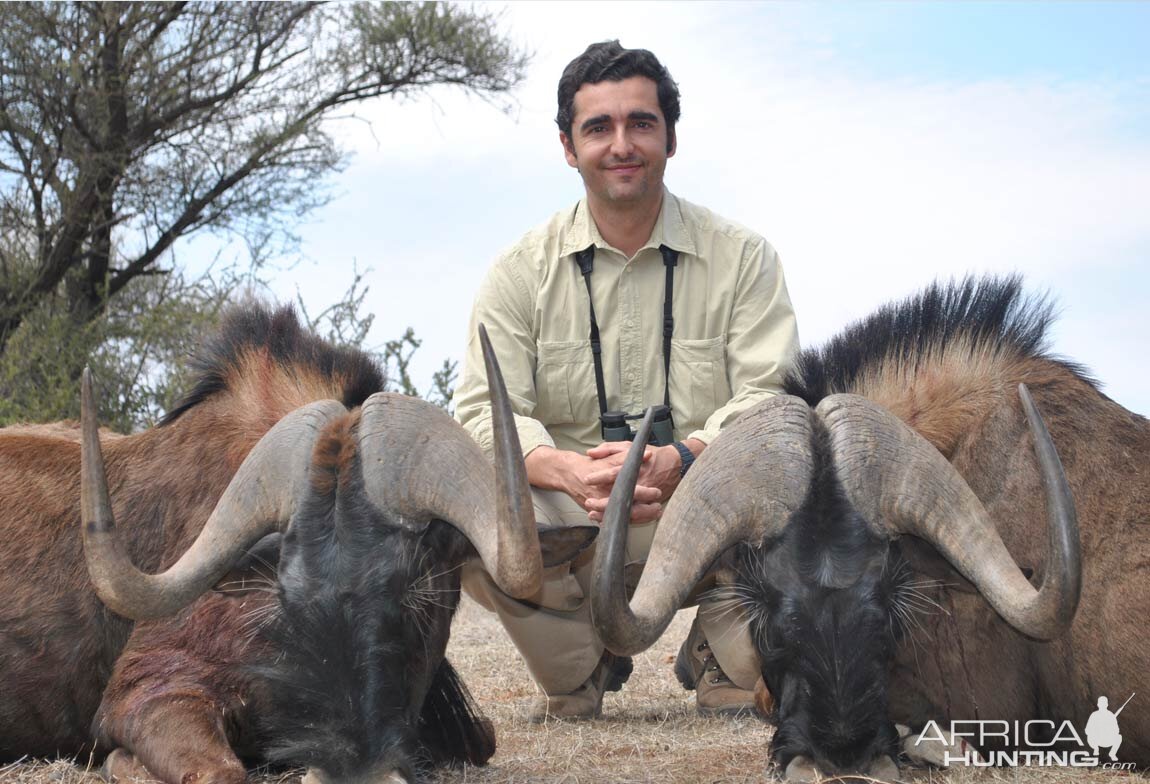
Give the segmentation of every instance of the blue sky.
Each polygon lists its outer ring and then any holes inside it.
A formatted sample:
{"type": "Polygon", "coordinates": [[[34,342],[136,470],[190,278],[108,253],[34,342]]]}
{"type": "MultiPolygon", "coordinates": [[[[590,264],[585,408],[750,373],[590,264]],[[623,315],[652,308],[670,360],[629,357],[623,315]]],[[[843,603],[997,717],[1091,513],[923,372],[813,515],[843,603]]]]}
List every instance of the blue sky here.
{"type": "Polygon", "coordinates": [[[796,6],[789,13],[806,17],[805,24],[823,29],[833,38],[838,54],[868,77],[887,79],[905,77],[911,69],[917,77],[968,80],[982,78],[1048,76],[1060,79],[1107,76],[1122,79],[1147,72],[1147,30],[1150,25],[1150,5],[1132,2],[1048,3],[1010,2],[887,2],[870,2],[796,6]]]}
{"type": "Polygon", "coordinates": [[[445,357],[460,358],[472,296],[492,258],[529,228],[581,197],[581,182],[563,160],[553,120],[555,84],[564,65],[592,41],[613,38],[657,52],[679,83],[684,100],[678,151],[667,170],[671,190],[759,231],[780,251],[805,345],[817,344],[886,301],[912,293],[933,280],[971,273],[1022,272],[1031,291],[1049,293],[1062,313],[1051,340],[1055,351],[1085,364],[1117,401],[1141,414],[1150,414],[1146,342],[1150,335],[1150,53],[1150,3],[554,3],[504,4],[504,28],[535,53],[528,80],[515,92],[509,112],[446,88],[419,100],[382,102],[356,111],[372,125],[346,120],[332,127],[352,156],[349,167],[329,183],[336,198],[299,227],[306,259],[274,279],[273,294],[285,300],[301,295],[314,313],[339,297],[351,281],[353,264],[370,272],[368,301],[377,318],[370,341],[379,344],[411,326],[424,341],[413,368],[424,385],[445,357]]]}

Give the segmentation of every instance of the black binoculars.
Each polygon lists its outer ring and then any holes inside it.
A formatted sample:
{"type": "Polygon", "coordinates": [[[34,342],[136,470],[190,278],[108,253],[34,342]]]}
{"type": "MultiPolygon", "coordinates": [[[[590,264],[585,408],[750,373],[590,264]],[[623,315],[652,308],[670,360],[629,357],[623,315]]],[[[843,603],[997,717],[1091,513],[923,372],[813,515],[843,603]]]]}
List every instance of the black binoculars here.
{"type": "MultiPolygon", "coordinates": [[[[635,436],[635,431],[630,425],[628,420],[639,419],[646,414],[631,415],[618,411],[609,411],[601,414],[601,433],[604,441],[632,441],[635,436]]],[[[673,422],[670,407],[666,405],[657,405],[652,407],[653,415],[649,444],[653,446],[665,446],[674,443],[673,422]]]]}

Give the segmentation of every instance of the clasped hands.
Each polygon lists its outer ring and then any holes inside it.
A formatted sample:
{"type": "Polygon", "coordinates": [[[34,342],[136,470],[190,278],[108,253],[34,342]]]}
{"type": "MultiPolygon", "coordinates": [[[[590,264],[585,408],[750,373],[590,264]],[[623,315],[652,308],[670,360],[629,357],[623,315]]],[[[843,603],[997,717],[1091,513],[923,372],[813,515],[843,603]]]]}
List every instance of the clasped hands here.
{"type": "MultiPolygon", "coordinates": [[[[583,454],[546,447],[535,448],[526,458],[529,480],[532,485],[565,492],[584,508],[592,522],[601,523],[614,484],[632,443],[624,442],[603,442],[583,454]]],[[[659,519],[665,504],[680,482],[681,457],[673,446],[646,446],[631,507],[631,523],[643,523],[659,519]]]]}

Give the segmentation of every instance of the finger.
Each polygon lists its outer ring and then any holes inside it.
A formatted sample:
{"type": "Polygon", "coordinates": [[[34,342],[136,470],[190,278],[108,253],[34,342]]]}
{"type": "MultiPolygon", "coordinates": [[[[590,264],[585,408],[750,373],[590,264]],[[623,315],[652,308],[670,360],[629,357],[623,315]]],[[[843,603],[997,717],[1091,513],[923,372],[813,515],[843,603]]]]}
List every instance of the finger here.
{"type": "MultiPolygon", "coordinates": [[[[662,492],[659,488],[651,486],[637,485],[632,497],[632,503],[653,503],[662,501],[662,492]]],[[[609,494],[603,494],[589,495],[583,507],[588,508],[605,509],[609,499],[609,494]]]]}
{"type": "MultiPolygon", "coordinates": [[[[656,520],[661,516],[663,505],[658,503],[650,504],[636,504],[631,507],[630,524],[637,524],[649,522],[656,520]]],[[[588,512],[588,517],[590,521],[597,524],[601,524],[605,513],[598,511],[588,512]]]]}
{"type": "Polygon", "coordinates": [[[619,453],[626,453],[631,448],[631,442],[627,441],[613,441],[609,442],[604,442],[586,451],[587,456],[596,459],[619,453]]]}
{"type": "Polygon", "coordinates": [[[650,522],[659,519],[664,505],[657,503],[650,504],[634,504],[632,507],[630,520],[632,524],[650,522]]]}
{"type": "MultiPolygon", "coordinates": [[[[632,500],[633,504],[649,504],[661,502],[662,497],[662,491],[656,487],[637,485],[632,500]]],[[[609,502],[609,495],[588,496],[582,504],[583,508],[589,511],[605,511],[609,502]]]]}
{"type": "MultiPolygon", "coordinates": [[[[624,459],[631,448],[631,442],[627,441],[620,442],[605,442],[586,451],[587,456],[593,459],[601,459],[618,455],[620,459],[624,459]]],[[[653,454],[652,447],[646,447],[642,458],[644,462],[648,461],[653,454]]]]}
{"type": "Polygon", "coordinates": [[[613,485],[621,469],[621,466],[617,466],[593,472],[587,475],[585,479],[586,483],[592,485],[613,485]]]}
{"type": "Polygon", "coordinates": [[[638,503],[654,503],[662,500],[662,491],[656,487],[641,485],[637,485],[633,497],[633,504],[638,503]]]}
{"type": "Polygon", "coordinates": [[[608,498],[604,497],[600,498],[588,497],[583,504],[583,508],[589,512],[595,512],[597,513],[605,511],[608,504],[608,498]]]}

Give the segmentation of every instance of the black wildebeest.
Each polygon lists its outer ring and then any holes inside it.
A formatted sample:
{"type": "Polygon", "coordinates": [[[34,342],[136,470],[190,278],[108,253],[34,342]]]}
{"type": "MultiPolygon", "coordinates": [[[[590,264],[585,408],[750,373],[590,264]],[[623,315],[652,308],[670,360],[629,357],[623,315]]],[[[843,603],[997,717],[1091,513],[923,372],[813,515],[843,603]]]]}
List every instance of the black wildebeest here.
{"type": "MultiPolygon", "coordinates": [[[[170,782],[242,782],[245,762],[266,760],[308,766],[319,781],[398,782],[411,780],[421,765],[464,760],[483,764],[493,753],[495,740],[444,656],[451,618],[459,598],[458,566],[476,555],[505,590],[522,595],[533,590],[543,564],[515,430],[502,419],[494,467],[477,445],[445,413],[420,400],[382,392],[379,369],[361,352],[334,348],[301,330],[293,313],[252,307],[233,313],[198,361],[196,387],[160,426],[130,436],[97,438],[91,396],[85,392],[83,436],[60,425],[0,431],[0,591],[0,759],[110,751],[104,770],[114,777],[144,776],[170,782]]],[[[491,364],[494,409],[510,417],[497,369],[491,364]]]]}
{"type": "MultiPolygon", "coordinates": [[[[1077,365],[1048,356],[1043,344],[1052,309],[1042,301],[1023,297],[1017,277],[936,285],[904,303],[884,308],[817,350],[803,353],[786,384],[787,393],[748,411],[704,453],[668,504],[638,588],[629,604],[623,587],[620,543],[634,475],[619,479],[599,553],[592,611],[607,647],[626,655],[651,645],[699,578],[714,567],[719,588],[744,613],[778,709],[771,754],[790,779],[837,773],[893,774],[899,744],[894,722],[917,728],[932,721],[1048,722],[1027,727],[1030,739],[975,739],[1007,748],[1046,741],[1068,720],[1080,735],[1099,696],[1150,695],[1150,658],[1143,637],[1150,610],[1150,423],[1108,399],[1077,365]]],[[[1121,760],[1150,764],[1150,709],[1122,714],[1121,760]]]]}

